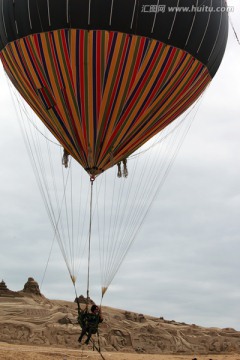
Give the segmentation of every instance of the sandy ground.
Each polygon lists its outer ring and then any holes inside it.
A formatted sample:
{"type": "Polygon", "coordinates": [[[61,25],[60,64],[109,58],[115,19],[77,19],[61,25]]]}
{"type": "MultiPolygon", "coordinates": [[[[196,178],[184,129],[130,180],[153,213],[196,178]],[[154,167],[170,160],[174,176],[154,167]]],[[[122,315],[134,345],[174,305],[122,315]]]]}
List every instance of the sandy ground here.
{"type": "MultiPolygon", "coordinates": [[[[5,343],[0,343],[0,360],[53,360],[73,360],[77,359],[82,360],[101,360],[101,356],[97,353],[99,352],[76,350],[70,350],[65,348],[49,347],[28,346],[7,344],[5,343]]],[[[222,355],[175,355],[156,355],[140,354],[118,353],[103,353],[103,357],[107,360],[191,360],[195,358],[198,360],[240,360],[240,354],[222,355]]]]}
{"type": "Polygon", "coordinates": [[[79,359],[98,360],[164,360],[240,360],[240,332],[230,328],[221,329],[215,328],[205,328],[192,324],[179,323],[145,315],[132,313],[128,311],[106,307],[102,307],[104,320],[101,326],[99,339],[101,344],[103,358],[96,350],[92,351],[90,345],[80,345],[77,341],[80,331],[77,321],[76,303],[57,300],[50,300],[40,296],[25,296],[15,297],[0,296],[0,360],[48,360],[52,359],[57,360],[79,359]],[[168,353],[183,354],[181,355],[165,355],[168,353]],[[150,355],[146,353],[155,353],[155,355],[150,355]]]}

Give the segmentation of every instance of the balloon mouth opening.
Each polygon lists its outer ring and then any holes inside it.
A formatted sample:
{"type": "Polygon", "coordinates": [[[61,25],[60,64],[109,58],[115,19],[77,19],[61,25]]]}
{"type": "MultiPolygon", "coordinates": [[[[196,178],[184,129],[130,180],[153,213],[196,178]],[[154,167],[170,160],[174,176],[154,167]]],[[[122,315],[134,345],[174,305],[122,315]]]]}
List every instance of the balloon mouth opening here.
{"type": "Polygon", "coordinates": [[[90,177],[94,177],[103,173],[104,171],[104,169],[101,169],[97,167],[89,167],[85,168],[85,169],[90,176],[90,177]]]}

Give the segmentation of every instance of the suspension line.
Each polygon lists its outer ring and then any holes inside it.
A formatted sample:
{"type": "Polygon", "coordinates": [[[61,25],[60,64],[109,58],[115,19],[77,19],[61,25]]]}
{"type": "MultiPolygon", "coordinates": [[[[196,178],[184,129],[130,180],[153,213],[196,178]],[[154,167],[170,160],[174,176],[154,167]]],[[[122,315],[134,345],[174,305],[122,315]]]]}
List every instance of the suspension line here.
{"type": "Polygon", "coordinates": [[[92,224],[92,208],[93,190],[93,183],[96,177],[92,176],[90,178],[91,185],[90,202],[90,210],[89,227],[89,233],[88,250],[88,266],[87,283],[87,306],[90,298],[89,295],[90,277],[90,269],[91,251],[91,242],[92,224]]]}

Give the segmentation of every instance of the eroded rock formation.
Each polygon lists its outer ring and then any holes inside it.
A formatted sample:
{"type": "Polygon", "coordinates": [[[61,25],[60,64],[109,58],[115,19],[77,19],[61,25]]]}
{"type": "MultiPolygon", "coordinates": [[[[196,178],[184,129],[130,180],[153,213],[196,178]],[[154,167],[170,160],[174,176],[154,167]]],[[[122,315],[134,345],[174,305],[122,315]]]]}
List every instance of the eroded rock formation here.
{"type": "Polygon", "coordinates": [[[27,293],[41,296],[41,294],[38,283],[31,277],[29,277],[27,283],[25,283],[23,291],[25,293],[27,293]]]}
{"type": "Polygon", "coordinates": [[[5,282],[2,280],[0,283],[0,297],[18,297],[21,295],[17,292],[15,292],[11,290],[9,290],[5,282]]]}
{"type": "MultiPolygon", "coordinates": [[[[102,351],[114,351],[157,354],[208,354],[210,359],[212,354],[219,354],[240,353],[240,332],[230,328],[221,329],[217,328],[204,328],[194,324],[190,325],[182,322],[171,321],[140,314],[133,312],[103,307],[102,312],[104,320],[99,327],[99,337],[102,351]]],[[[38,285],[31,277],[25,286],[25,291],[20,298],[4,296],[0,296],[0,339],[5,342],[17,344],[23,344],[61,346],[72,348],[79,348],[78,338],[81,330],[77,320],[78,315],[76,303],[59,300],[49,300],[42,296],[34,296],[40,293],[38,285]],[[35,295],[30,297],[28,291],[35,295]]],[[[8,290],[6,284],[2,281],[0,288],[1,292],[8,290]]],[[[81,302],[83,309],[86,302],[85,297],[81,297],[81,302]]],[[[93,340],[98,341],[97,336],[93,335],[93,340]]]]}
{"type": "Polygon", "coordinates": [[[77,301],[81,304],[85,304],[92,305],[96,303],[90,298],[88,300],[86,296],[85,298],[83,295],[81,295],[78,297],[78,301],[76,297],[75,302],[77,302],[77,301]]]}

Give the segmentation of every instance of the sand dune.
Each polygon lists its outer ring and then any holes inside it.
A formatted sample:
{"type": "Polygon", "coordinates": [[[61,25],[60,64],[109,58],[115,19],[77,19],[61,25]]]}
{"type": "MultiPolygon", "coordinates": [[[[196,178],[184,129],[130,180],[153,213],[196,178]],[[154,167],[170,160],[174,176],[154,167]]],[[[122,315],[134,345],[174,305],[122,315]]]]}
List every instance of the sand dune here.
{"type": "MultiPolygon", "coordinates": [[[[171,360],[176,359],[221,360],[240,360],[240,332],[230,328],[221,329],[217,328],[204,328],[193,324],[191,325],[135,313],[124,310],[107,307],[103,307],[104,322],[100,325],[99,338],[101,349],[105,359],[121,360],[148,359],[160,359],[171,360]]],[[[92,351],[92,345],[81,345],[77,342],[81,328],[77,322],[77,303],[46,299],[43,295],[20,293],[0,294],[0,359],[32,359],[36,360],[47,359],[102,359],[97,351],[92,351]]],[[[98,344],[96,334],[92,339],[98,344]]]]}

